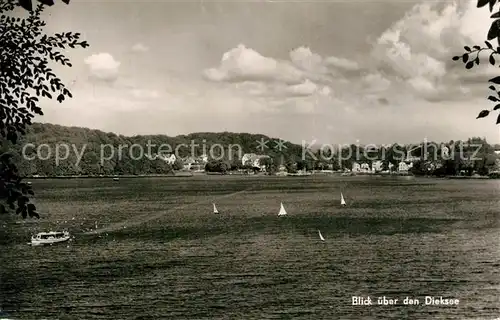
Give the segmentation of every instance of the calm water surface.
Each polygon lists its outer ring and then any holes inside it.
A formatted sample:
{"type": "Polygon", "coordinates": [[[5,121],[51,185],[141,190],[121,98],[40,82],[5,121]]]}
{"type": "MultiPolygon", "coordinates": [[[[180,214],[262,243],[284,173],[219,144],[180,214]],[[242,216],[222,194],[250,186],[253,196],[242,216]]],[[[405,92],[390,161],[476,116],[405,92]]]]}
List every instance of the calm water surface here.
{"type": "Polygon", "coordinates": [[[34,181],[36,202],[44,218],[35,223],[19,223],[4,216],[0,222],[0,244],[2,248],[0,276],[0,307],[14,319],[376,319],[494,319],[500,317],[500,232],[499,182],[492,180],[471,181],[404,178],[351,177],[259,178],[229,177],[213,177],[101,180],[34,181]],[[71,243],[46,247],[31,247],[26,244],[31,233],[66,228],[76,237],[71,243]],[[351,296],[399,298],[398,305],[352,306],[351,296]],[[425,296],[460,299],[459,306],[423,306],[425,296]],[[418,298],[421,304],[417,306],[401,305],[405,297],[418,298]],[[277,218],[280,202],[284,203],[289,216],[277,218]],[[348,207],[339,207],[340,190],[344,194],[348,207]],[[216,203],[221,215],[212,214],[212,202],[216,203]],[[318,230],[324,235],[326,242],[319,241],[318,230]]]}

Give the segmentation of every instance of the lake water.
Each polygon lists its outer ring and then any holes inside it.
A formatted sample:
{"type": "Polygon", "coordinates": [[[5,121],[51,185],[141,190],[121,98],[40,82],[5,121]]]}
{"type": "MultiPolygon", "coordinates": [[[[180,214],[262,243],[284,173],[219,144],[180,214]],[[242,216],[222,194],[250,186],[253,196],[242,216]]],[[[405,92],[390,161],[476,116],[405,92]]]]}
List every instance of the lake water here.
{"type": "Polygon", "coordinates": [[[460,180],[377,177],[264,177],[202,176],[190,178],[165,178],[53,180],[33,181],[36,197],[35,201],[43,218],[35,223],[19,223],[4,216],[0,222],[1,267],[0,272],[0,307],[14,319],[383,319],[494,319],[500,317],[500,184],[498,180],[460,180]],[[46,247],[31,247],[27,245],[31,233],[67,228],[75,237],[73,242],[46,247]],[[424,296],[460,299],[457,306],[424,305],[424,296]],[[372,297],[373,306],[352,305],[352,296],[372,297]],[[398,298],[397,305],[377,305],[377,297],[398,298]],[[403,305],[404,297],[419,299],[420,305],[403,305]],[[281,201],[289,215],[277,218],[281,201]],[[340,207],[340,191],[344,194],[348,206],[340,207]],[[221,215],[212,214],[212,202],[216,203],[221,215]],[[323,243],[319,238],[318,229],[326,239],[323,243]]]}

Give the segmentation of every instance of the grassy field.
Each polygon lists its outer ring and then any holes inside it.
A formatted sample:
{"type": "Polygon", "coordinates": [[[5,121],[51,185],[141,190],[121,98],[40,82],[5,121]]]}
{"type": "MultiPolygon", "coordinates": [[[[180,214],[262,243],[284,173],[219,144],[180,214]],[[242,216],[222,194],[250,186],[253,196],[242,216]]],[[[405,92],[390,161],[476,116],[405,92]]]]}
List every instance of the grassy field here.
{"type": "Polygon", "coordinates": [[[500,185],[496,180],[473,181],[421,179],[409,177],[260,177],[202,176],[186,179],[156,178],[109,180],[104,179],[38,180],[33,183],[37,196],[35,200],[43,219],[35,223],[20,223],[4,217],[0,226],[0,240],[5,252],[0,287],[3,294],[0,307],[19,318],[31,319],[35,316],[62,319],[308,319],[469,319],[498,316],[500,251],[498,247],[500,226],[498,193],[500,185]],[[461,299],[459,307],[429,306],[351,306],[351,297],[356,295],[404,297],[445,296],[461,299]],[[52,247],[32,248],[26,245],[32,232],[67,228],[75,237],[72,243],[52,247]],[[281,201],[289,216],[277,218],[281,201]],[[341,190],[349,206],[339,206],[341,190]],[[216,203],[221,215],[212,214],[212,202],[216,203]],[[326,242],[319,241],[318,230],[324,235],[326,242]]]}

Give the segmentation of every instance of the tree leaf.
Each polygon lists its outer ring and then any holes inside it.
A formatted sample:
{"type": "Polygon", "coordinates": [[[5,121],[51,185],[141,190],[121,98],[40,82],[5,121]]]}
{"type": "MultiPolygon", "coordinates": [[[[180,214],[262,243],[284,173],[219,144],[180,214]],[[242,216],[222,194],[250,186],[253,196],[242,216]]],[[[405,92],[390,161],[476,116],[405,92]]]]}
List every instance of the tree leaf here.
{"type": "Polygon", "coordinates": [[[497,98],[493,96],[489,96],[488,99],[489,100],[495,102],[499,101],[498,98],[497,98]]]}
{"type": "Polygon", "coordinates": [[[500,104],[499,104],[495,105],[496,106],[492,109],[494,110],[496,110],[500,109],[500,104]]]}
{"type": "Polygon", "coordinates": [[[489,89],[495,91],[496,91],[496,90],[495,86],[489,86],[489,89]]]}
{"type": "Polygon", "coordinates": [[[467,62],[466,66],[465,64],[466,69],[470,69],[473,68],[474,62],[475,61],[468,61],[470,62],[467,62]]]}
{"type": "Polygon", "coordinates": [[[489,0],[478,0],[477,8],[480,8],[486,6],[489,2],[489,0]]]}
{"type": "Polygon", "coordinates": [[[495,65],[496,62],[494,57],[492,56],[494,55],[490,55],[489,59],[489,63],[492,65],[495,65]]]}
{"type": "Polygon", "coordinates": [[[495,84],[500,84],[500,76],[498,76],[494,78],[488,80],[488,82],[491,82],[495,84]]]}
{"type": "Polygon", "coordinates": [[[483,118],[488,116],[490,112],[489,110],[482,110],[478,115],[476,119],[483,118]]]}
{"type": "Polygon", "coordinates": [[[34,204],[30,203],[26,205],[28,206],[27,207],[28,211],[34,211],[36,210],[36,206],[34,204]]]}
{"type": "Polygon", "coordinates": [[[471,51],[471,48],[468,46],[464,46],[464,49],[469,52],[471,51]]]}
{"type": "Polygon", "coordinates": [[[461,58],[459,56],[455,56],[451,59],[454,61],[457,61],[461,58]]]}
{"type": "Polygon", "coordinates": [[[499,29],[498,24],[497,24],[499,20],[498,19],[494,21],[493,21],[488,32],[487,39],[487,40],[491,40],[497,38],[498,38],[499,34],[499,29]]]}
{"type": "Polygon", "coordinates": [[[500,122],[500,112],[497,118],[496,123],[497,124],[499,124],[500,122]]]}
{"type": "Polygon", "coordinates": [[[32,5],[32,1],[30,0],[19,0],[19,5],[26,10],[31,12],[33,10],[32,5]]]}
{"type": "Polygon", "coordinates": [[[476,45],[475,46],[474,44],[473,49],[478,50],[482,49],[481,48],[480,46],[476,45]]]}
{"type": "Polygon", "coordinates": [[[491,18],[500,18],[500,12],[498,12],[494,13],[494,14],[489,17],[491,18]]]}
{"type": "Polygon", "coordinates": [[[468,61],[469,55],[470,54],[465,53],[467,54],[463,54],[462,59],[464,64],[465,63],[468,61]]]}
{"type": "Polygon", "coordinates": [[[497,1],[498,0],[489,0],[489,10],[491,13],[493,9],[495,4],[497,1]]]}
{"type": "Polygon", "coordinates": [[[490,49],[493,49],[493,45],[488,41],[485,41],[486,46],[490,49]]]}

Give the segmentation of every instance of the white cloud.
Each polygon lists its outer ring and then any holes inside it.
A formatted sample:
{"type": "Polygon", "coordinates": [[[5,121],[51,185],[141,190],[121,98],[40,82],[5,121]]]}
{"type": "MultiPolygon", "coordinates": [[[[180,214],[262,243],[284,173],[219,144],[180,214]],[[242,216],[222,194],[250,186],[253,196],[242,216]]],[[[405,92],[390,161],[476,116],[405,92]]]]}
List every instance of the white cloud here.
{"type": "Polygon", "coordinates": [[[137,43],[132,47],[132,51],[140,53],[149,51],[149,47],[148,47],[141,43],[137,43]]]}
{"type": "Polygon", "coordinates": [[[331,56],[326,59],[325,62],[327,65],[335,67],[346,70],[353,71],[358,70],[360,67],[358,63],[354,61],[348,59],[335,57],[331,56]]]}
{"type": "Polygon", "coordinates": [[[324,65],[323,60],[321,56],[312,52],[310,48],[306,47],[300,47],[295,49],[290,52],[290,58],[293,64],[303,70],[306,71],[323,74],[328,72],[328,68],[324,65]]]}
{"type": "Polygon", "coordinates": [[[408,80],[408,85],[414,90],[418,93],[425,97],[429,98],[432,97],[439,92],[436,87],[436,85],[427,78],[422,76],[418,76],[408,80]]]}
{"type": "Polygon", "coordinates": [[[300,84],[303,80],[302,72],[289,63],[282,61],[278,61],[272,58],[265,57],[252,49],[240,44],[235,48],[225,53],[222,58],[219,67],[205,70],[204,74],[207,79],[214,81],[277,81],[292,84],[300,84]]]}
{"type": "Polygon", "coordinates": [[[232,83],[234,88],[245,91],[251,95],[279,101],[272,103],[282,104],[283,97],[295,98],[310,97],[309,101],[313,104],[317,92],[321,96],[329,96],[333,94],[332,88],[338,85],[345,86],[351,83],[342,76],[331,70],[323,58],[307,47],[299,47],[289,52],[290,60],[280,60],[264,56],[252,49],[240,44],[235,48],[223,54],[219,67],[206,69],[203,73],[206,79],[216,82],[232,83]]]}
{"type": "Polygon", "coordinates": [[[369,93],[377,93],[381,92],[386,91],[390,88],[392,83],[387,78],[383,76],[379,73],[371,73],[366,75],[361,79],[361,80],[366,92],[369,93]]]}
{"type": "MultiPolygon", "coordinates": [[[[370,107],[382,107],[399,106],[410,100],[417,102],[445,100],[470,99],[475,91],[469,83],[488,80],[479,78],[476,70],[465,71],[462,64],[451,62],[452,55],[461,53],[465,44],[471,45],[483,42],[489,23],[488,12],[479,13],[473,1],[461,0],[456,3],[428,3],[418,4],[403,17],[384,32],[380,34],[372,50],[359,61],[333,56],[323,57],[304,45],[289,51],[289,60],[281,60],[264,56],[255,50],[242,44],[223,54],[219,66],[205,70],[204,74],[206,79],[216,82],[224,82],[227,88],[236,87],[257,99],[262,98],[276,106],[281,105],[288,113],[292,108],[286,108],[293,102],[300,106],[300,110],[318,110],[318,108],[306,107],[316,105],[318,97],[324,97],[331,100],[327,104],[331,110],[346,109],[340,105],[346,104],[352,110],[370,107]],[[481,28],[477,27],[477,20],[481,17],[488,22],[481,28]]],[[[487,66],[482,66],[483,70],[479,73],[484,77],[487,66]]]]}
{"type": "Polygon", "coordinates": [[[332,94],[332,91],[330,87],[326,86],[324,86],[324,88],[323,86],[319,92],[322,96],[328,96],[332,94]]]}
{"type": "Polygon", "coordinates": [[[94,54],[88,57],[84,60],[85,64],[89,67],[91,74],[92,78],[98,79],[106,81],[113,81],[117,79],[118,75],[119,68],[121,63],[115,60],[111,54],[107,53],[97,53],[99,54],[94,54]]]}
{"type": "MultiPolygon", "coordinates": [[[[451,63],[452,56],[462,54],[464,45],[483,44],[490,22],[488,10],[477,9],[475,1],[460,0],[455,2],[445,4],[426,2],[415,6],[400,20],[395,23],[379,37],[371,55],[377,68],[387,70],[392,77],[405,81],[407,90],[414,95],[426,99],[434,100],[439,99],[456,99],[458,95],[464,98],[468,88],[459,88],[466,81],[472,86],[472,78],[482,75],[481,80],[477,79],[487,87],[485,75],[490,73],[493,68],[484,63],[472,70],[466,70],[461,62],[451,63]]],[[[499,75],[497,67],[494,72],[499,75]]]]}
{"type": "Polygon", "coordinates": [[[316,84],[307,79],[303,82],[303,83],[291,86],[290,86],[285,90],[293,96],[309,96],[313,94],[317,91],[317,87],[318,88],[316,84]]]}

